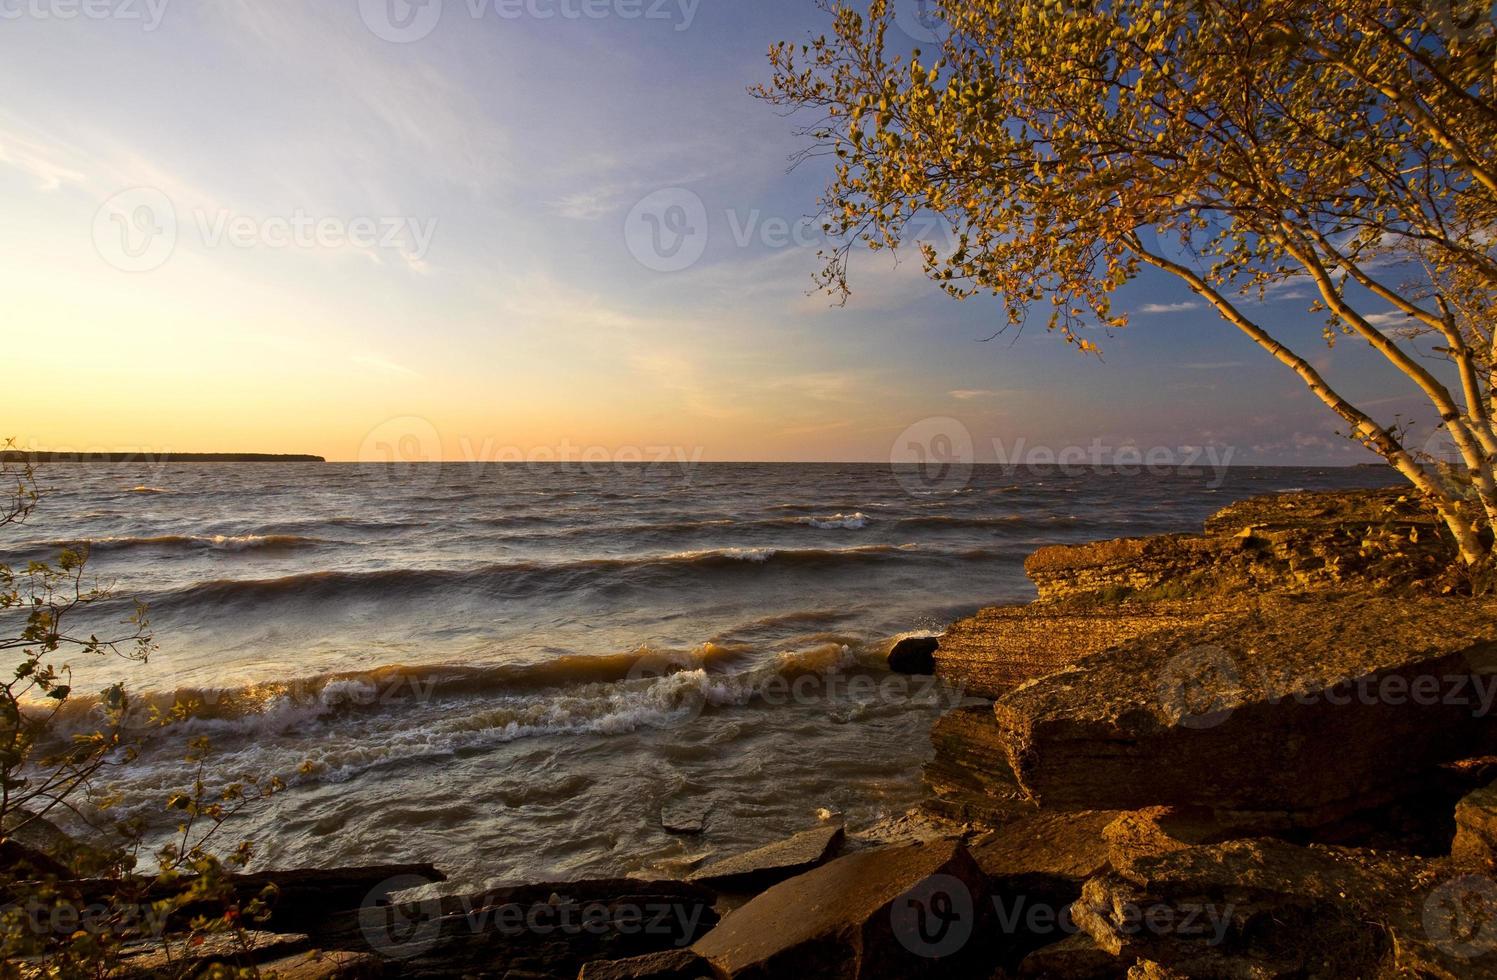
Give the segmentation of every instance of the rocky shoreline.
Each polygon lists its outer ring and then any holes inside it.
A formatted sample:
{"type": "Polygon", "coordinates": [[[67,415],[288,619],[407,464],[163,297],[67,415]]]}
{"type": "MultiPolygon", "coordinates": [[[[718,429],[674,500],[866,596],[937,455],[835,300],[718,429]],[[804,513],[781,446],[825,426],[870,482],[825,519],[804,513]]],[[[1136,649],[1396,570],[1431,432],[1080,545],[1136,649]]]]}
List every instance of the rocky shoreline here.
{"type": "MultiPolygon", "coordinates": [[[[466,896],[431,896],[441,875],[431,866],[286,873],[276,881],[281,898],[253,950],[190,952],[204,963],[227,960],[283,976],[706,977],[1047,977],[1060,978],[1497,977],[1497,649],[1497,600],[1469,595],[1438,522],[1411,497],[1396,490],[1329,494],[1294,493],[1239,502],[1211,517],[1202,532],[1041,549],[1025,563],[1040,598],[1029,605],[988,608],[953,625],[937,642],[912,640],[890,655],[894,670],[933,673],[979,700],[950,711],[933,726],[925,805],[881,826],[844,828],[834,819],[746,855],[718,856],[682,881],[611,880],[529,884],[466,896]]],[[[152,953],[142,951],[137,973],[150,974],[152,953]]],[[[268,876],[246,876],[245,889],[263,887],[268,876]]]]}

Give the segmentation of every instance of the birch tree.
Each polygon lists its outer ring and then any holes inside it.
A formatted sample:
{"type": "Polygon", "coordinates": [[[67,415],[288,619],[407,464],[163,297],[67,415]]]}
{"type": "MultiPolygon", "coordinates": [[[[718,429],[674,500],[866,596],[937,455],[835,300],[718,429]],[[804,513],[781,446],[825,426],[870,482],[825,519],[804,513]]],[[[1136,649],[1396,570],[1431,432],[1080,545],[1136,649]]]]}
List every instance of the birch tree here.
{"type": "Polygon", "coordinates": [[[898,247],[916,215],[941,213],[955,230],[949,248],[918,240],[927,273],[955,297],[998,296],[1009,324],[1024,324],[1039,307],[1050,327],[1082,351],[1096,351],[1098,337],[1129,322],[1113,304],[1114,293],[1150,266],[1180,280],[1233,327],[1294,373],[1344,424],[1347,434],[1387,460],[1434,505],[1468,563],[1486,559],[1497,520],[1494,322],[1497,295],[1497,114],[1491,5],[1473,0],[1236,0],[940,0],[936,41],[921,49],[898,31],[886,0],[826,3],[833,30],[814,41],[771,48],[772,79],[757,95],[808,116],[806,156],[832,156],[835,170],[822,204],[826,231],[841,244],[826,251],[820,286],[845,295],[851,249],[898,247]],[[1263,295],[1293,279],[1312,292],[1329,345],[1345,339],[1370,345],[1428,402],[1459,456],[1459,479],[1441,478],[1403,428],[1350,401],[1264,314],[1263,295]]]}

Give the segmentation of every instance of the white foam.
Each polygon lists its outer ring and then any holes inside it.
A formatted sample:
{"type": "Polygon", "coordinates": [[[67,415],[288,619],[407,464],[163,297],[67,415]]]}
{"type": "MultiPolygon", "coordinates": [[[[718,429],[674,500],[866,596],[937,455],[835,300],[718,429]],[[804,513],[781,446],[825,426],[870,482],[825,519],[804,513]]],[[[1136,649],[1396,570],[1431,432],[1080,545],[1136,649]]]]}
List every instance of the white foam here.
{"type": "Polygon", "coordinates": [[[800,522],[818,529],[861,529],[866,527],[870,519],[860,511],[850,514],[839,513],[829,517],[811,517],[801,518],[800,522]]]}

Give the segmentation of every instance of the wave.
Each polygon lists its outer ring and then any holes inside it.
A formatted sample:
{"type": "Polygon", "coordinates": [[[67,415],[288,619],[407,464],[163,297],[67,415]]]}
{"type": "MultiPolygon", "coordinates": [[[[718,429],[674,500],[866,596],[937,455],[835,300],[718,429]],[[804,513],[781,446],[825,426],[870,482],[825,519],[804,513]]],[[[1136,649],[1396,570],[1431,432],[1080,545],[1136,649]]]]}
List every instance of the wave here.
{"type": "MultiPolygon", "coordinates": [[[[573,656],[526,666],[388,666],[366,671],[321,675],[297,681],[273,681],[224,689],[188,689],[136,699],[135,712],[176,709],[174,722],[141,727],[142,759],[131,771],[132,780],[179,779],[180,765],[173,747],[182,738],[208,734],[218,753],[218,768],[227,771],[288,772],[304,760],[309,764],[288,781],[341,782],[379,766],[488,748],[527,737],[563,735],[614,735],[680,723],[704,711],[751,704],[755,699],[786,696],[785,681],[864,670],[855,648],[831,641],[748,660],[745,649],[708,643],[689,651],[640,650],[608,657],[573,656]]],[[[67,731],[87,731],[94,717],[79,698],[72,700],[60,720],[67,731]]],[[[796,688],[796,697],[816,696],[821,688],[796,688]]]]}
{"type": "Polygon", "coordinates": [[[709,549],[635,558],[599,558],[556,563],[518,562],[488,565],[473,569],[419,569],[397,568],[363,572],[319,571],[268,579],[219,579],[142,597],[153,609],[285,599],[320,600],[422,595],[435,591],[469,590],[497,597],[525,597],[585,587],[653,583],[662,577],[693,576],[768,564],[792,568],[822,568],[855,563],[887,560],[900,553],[918,549],[917,545],[880,544],[840,548],[812,548],[740,547],[709,549]]]}
{"type": "Polygon", "coordinates": [[[860,511],[849,514],[839,513],[829,517],[804,517],[796,520],[800,523],[806,524],[818,529],[861,529],[866,527],[870,519],[860,511]]]}
{"type": "Polygon", "coordinates": [[[293,550],[335,543],[325,539],[292,534],[247,534],[243,535],[175,535],[106,537],[71,541],[55,541],[43,542],[30,546],[34,550],[50,550],[85,546],[92,552],[109,552],[139,549],[189,551],[212,550],[216,551],[293,550]]]}
{"type": "Polygon", "coordinates": [[[952,529],[976,529],[1049,525],[1078,523],[1079,519],[1072,515],[1047,514],[1031,515],[977,516],[964,516],[944,514],[931,514],[902,518],[896,522],[901,528],[952,529]]]}
{"type": "Polygon", "coordinates": [[[141,494],[169,494],[175,492],[169,489],[144,485],[138,485],[130,489],[126,492],[141,494]]]}

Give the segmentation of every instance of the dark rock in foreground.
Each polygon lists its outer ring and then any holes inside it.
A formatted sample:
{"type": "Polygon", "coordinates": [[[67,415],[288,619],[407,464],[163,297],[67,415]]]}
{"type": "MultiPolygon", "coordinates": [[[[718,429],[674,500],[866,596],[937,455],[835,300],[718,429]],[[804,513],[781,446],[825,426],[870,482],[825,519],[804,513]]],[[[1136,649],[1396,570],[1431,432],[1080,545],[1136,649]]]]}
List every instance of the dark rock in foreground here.
{"type": "Polygon", "coordinates": [[[1265,826],[1312,826],[1391,799],[1420,773],[1467,752],[1479,741],[1493,689],[1485,675],[1497,661],[1497,606],[1472,600],[1364,598],[1341,601],[1264,600],[1254,610],[1165,640],[1137,639],[1010,692],[995,703],[995,717],[1011,769],[1024,791],[1043,806],[1070,809],[1193,805],[1255,817],[1265,826]]]}
{"type": "Polygon", "coordinates": [[[693,947],[721,978],[833,977],[844,979],[961,976],[961,968],[986,959],[987,894],[984,876],[963,846],[954,840],[854,853],[769,889],[729,915],[693,947]]]}
{"type": "Polygon", "coordinates": [[[1497,782],[1471,793],[1459,802],[1455,810],[1456,829],[1451,854],[1456,861],[1476,867],[1488,869],[1497,868],[1497,782]]]}
{"type": "Polygon", "coordinates": [[[819,865],[836,852],[845,835],[841,824],[807,830],[781,841],[709,864],[689,874],[687,880],[722,890],[758,890],[819,865]]]}
{"type": "Polygon", "coordinates": [[[1318,846],[1304,847],[1261,838],[1192,848],[1138,861],[1127,873],[1104,874],[1088,881],[1074,911],[1075,920],[1101,948],[1128,962],[1138,958],[1145,976],[1230,977],[1493,977],[1497,969],[1497,882],[1455,874],[1447,865],[1417,858],[1318,846]],[[1474,921],[1472,899],[1485,906],[1474,921]]]}
{"type": "Polygon", "coordinates": [[[908,637],[895,644],[888,655],[887,662],[889,669],[896,673],[915,675],[932,675],[935,671],[935,662],[934,657],[940,642],[936,637],[908,637]]]}

